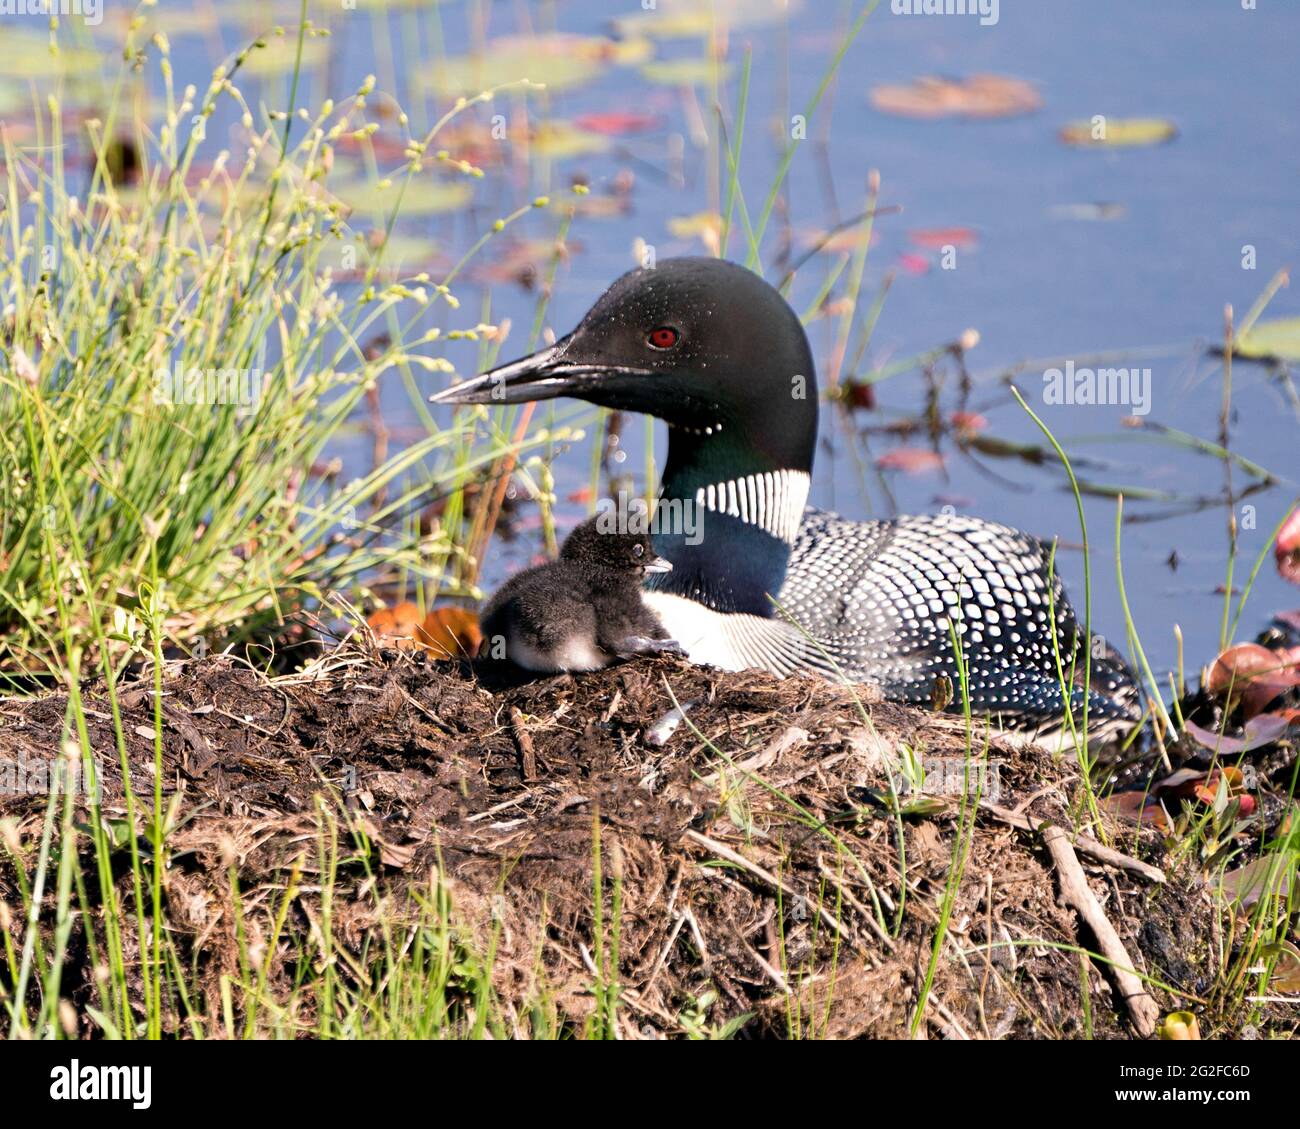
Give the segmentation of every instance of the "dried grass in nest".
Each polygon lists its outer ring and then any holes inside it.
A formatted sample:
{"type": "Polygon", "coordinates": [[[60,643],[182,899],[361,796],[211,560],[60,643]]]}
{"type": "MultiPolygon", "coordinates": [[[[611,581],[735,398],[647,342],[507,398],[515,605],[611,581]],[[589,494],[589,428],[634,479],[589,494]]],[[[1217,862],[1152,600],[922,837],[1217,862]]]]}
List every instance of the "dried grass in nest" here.
{"type": "MultiPolygon", "coordinates": [[[[859,703],[851,691],[815,679],[715,672],[662,659],[625,664],[600,673],[487,688],[464,667],[345,647],[295,675],[268,680],[222,658],[168,665],[164,684],[164,780],[182,799],[166,879],[165,914],[186,966],[199,969],[199,1009],[216,1015],[218,975],[236,972],[239,952],[229,872],[237,874],[248,944],[266,947],[291,870],[304,876],[267,978],[271,994],[288,992],[301,934],[318,928],[321,813],[365,830],[370,867],[362,866],[346,833],[333,908],[336,935],[359,962],[369,933],[414,918],[414,895],[427,896],[433,878],[445,884],[466,943],[481,946],[497,930],[493,981],[507,1030],[525,1031],[525,1002],[543,990],[576,1025],[594,1006],[593,835],[598,825],[608,920],[615,883],[620,890],[620,1033],[629,1038],[680,1032],[682,1010],[706,991],[717,993],[707,1018],[716,1025],[747,1012],[746,1034],[905,1037],[911,1033],[959,840],[967,845],[918,1033],[948,1037],[1069,1036],[1085,1033],[1081,983],[1089,985],[1093,1035],[1126,1035],[1126,1019],[1100,966],[1071,950],[1089,940],[1059,901],[1050,861],[1037,837],[985,813],[966,821],[957,802],[923,818],[896,819],[888,807],[888,770],[905,746],[927,757],[964,757],[969,741],[1000,763],[1000,808],[1073,827],[1073,766],[954,718],[880,702],[859,703]],[[692,703],[685,723],[660,747],[646,733],[676,703],[692,703]]],[[[1135,871],[1090,863],[1090,886],[1142,972],[1195,996],[1207,972],[1190,955],[1205,949],[1211,910],[1203,894],[1174,882],[1154,885],[1135,871]]],[[[55,696],[1,703],[0,757],[34,756],[57,747],[67,701],[55,696]]],[[[151,793],[153,701],[143,682],[122,695],[136,793],[151,793]]],[[[108,817],[124,816],[113,733],[100,688],[85,691],[108,817]]],[[[39,834],[43,800],[0,800],[25,843],[39,834]]],[[[88,1002],[90,969],[72,967],[66,978],[88,1002]]],[[[0,867],[0,897],[14,904],[14,872],[0,867]]],[[[1152,989],[1163,1007],[1182,1000],[1152,989]]]]}

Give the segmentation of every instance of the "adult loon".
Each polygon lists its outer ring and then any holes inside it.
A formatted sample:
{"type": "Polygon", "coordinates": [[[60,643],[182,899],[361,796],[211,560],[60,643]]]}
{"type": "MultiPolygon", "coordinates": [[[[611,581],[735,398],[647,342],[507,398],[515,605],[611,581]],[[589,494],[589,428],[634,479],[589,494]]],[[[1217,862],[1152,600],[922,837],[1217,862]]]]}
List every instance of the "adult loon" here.
{"type": "MultiPolygon", "coordinates": [[[[674,565],[671,573],[653,579],[647,601],[692,660],[731,670],[758,666],[783,675],[805,667],[876,685],[887,699],[929,704],[942,675],[955,690],[950,708],[961,708],[960,680],[949,625],[962,639],[971,708],[1023,729],[1059,730],[1065,709],[1048,615],[1054,609],[1062,668],[1077,671],[1069,706],[1082,712],[1085,637],[1037,538],[971,516],[933,515],[860,522],[806,507],[818,429],[818,400],[812,354],[799,318],[777,291],[744,267],[713,258],[677,258],[624,274],[604,293],[573,332],[540,351],[433,395],[435,404],[508,404],[570,396],[611,408],[648,413],[668,423],[669,443],[658,506],[691,505],[703,515],[704,534],[656,533],[656,549],[674,565]]],[[[1138,691],[1122,659],[1109,649],[1091,660],[1089,729],[1116,733],[1139,720],[1138,691]]]]}
{"type": "Polygon", "coordinates": [[[671,571],[671,563],[657,556],[648,533],[622,533],[603,529],[603,515],[597,515],[575,528],[564,541],[558,560],[520,572],[504,583],[486,603],[479,618],[483,641],[481,654],[507,660],[532,672],[595,671],[629,655],[679,651],[653,612],[645,605],[643,586],[646,575],[671,571]]]}

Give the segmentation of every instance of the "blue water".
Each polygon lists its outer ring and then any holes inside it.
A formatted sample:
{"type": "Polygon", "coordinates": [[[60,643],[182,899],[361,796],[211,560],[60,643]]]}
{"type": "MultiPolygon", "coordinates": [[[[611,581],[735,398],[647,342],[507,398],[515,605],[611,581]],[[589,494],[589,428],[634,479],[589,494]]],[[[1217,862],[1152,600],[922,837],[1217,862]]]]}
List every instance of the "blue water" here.
{"type": "MultiPolygon", "coordinates": [[[[1222,463],[1154,440],[1121,425],[1130,408],[1044,405],[1041,374],[1051,365],[1108,353],[1107,364],[1151,367],[1151,421],[1214,440],[1222,395],[1221,363],[1205,349],[1221,339],[1225,302],[1242,317],[1277,269],[1300,261],[1300,119],[1295,81],[1300,4],[1261,0],[1253,12],[1233,0],[1003,0],[995,27],[971,18],[894,16],[885,0],[848,51],[835,84],[795,155],[785,194],[796,254],[816,232],[861,210],[869,170],[880,170],[882,203],[904,211],[879,217],[864,279],[863,313],[888,272],[897,272],[862,368],[909,357],[976,328],[982,340],[967,359],[976,385],[970,406],[987,417],[987,436],[1036,444],[1042,437],[998,379],[1025,361],[1017,382],[1093,483],[1169,492],[1172,500],[1127,499],[1123,550],[1128,596],[1147,654],[1158,673],[1175,664],[1174,624],[1181,626],[1192,671],[1217,652],[1226,568],[1228,507],[1221,501],[1190,513],[1185,500],[1223,494],[1222,463]],[[876,112],[867,101],[871,86],[933,74],[962,77],[984,71],[1027,79],[1043,97],[1040,111],[1008,120],[915,120],[876,112]],[[1093,115],[1170,118],[1180,131],[1173,143],[1145,149],[1082,152],[1058,141],[1058,128],[1093,115]],[[944,271],[935,252],[909,242],[912,229],[971,227],[979,240],[944,271]],[[1101,202],[1121,213],[1114,219],[1076,219],[1071,207],[1101,202]],[[923,275],[899,268],[908,253],[930,260],[923,275]],[[1255,247],[1256,270],[1242,269],[1243,246],[1255,247]]],[[[565,333],[612,279],[631,266],[634,239],[646,239],[660,255],[704,252],[698,239],[672,236],[668,221],[711,209],[706,153],[689,139],[688,105],[675,87],[648,86],[633,67],[612,66],[592,83],[529,103],[559,119],[615,110],[654,113],[663,123],[649,132],[616,139],[613,151],[489,176],[478,184],[472,210],[426,224],[452,261],[497,218],[543,190],[559,196],[578,174],[602,197],[619,178],[634,177],[627,215],[575,221],[547,314],[547,327],[565,333]],[[670,176],[674,146],[684,147],[682,183],[670,176]]],[[[838,421],[828,410],[812,501],[860,518],[932,511],[944,504],[1063,541],[1058,567],[1081,606],[1083,565],[1075,507],[1058,466],[962,455],[945,439],[946,473],[877,475],[871,463],[899,441],[852,434],[922,411],[925,380],[914,370],[877,385],[878,409],[838,421]]],[[[758,213],[780,156],[773,130],[806,105],[856,6],[807,0],[788,21],[731,33],[729,59],[752,49],[753,69],[741,180],[751,213],[758,213]]],[[[1241,581],[1300,486],[1300,421],[1282,383],[1263,366],[1239,362],[1234,367],[1231,447],[1285,481],[1237,506],[1241,581]]],[[[589,35],[607,34],[611,18],[641,11],[639,0],[443,4],[439,30],[447,54],[461,53],[474,38],[549,28],[589,35]]],[[[1088,498],[1085,509],[1093,546],[1094,629],[1127,652],[1114,569],[1114,498],[1088,498]]],[[[514,284],[465,280],[457,287],[462,311],[440,319],[447,326],[475,324],[486,288],[493,320],[514,323],[504,355],[523,352],[537,297],[514,284]]],[[[342,95],[375,65],[373,19],[312,5],[336,27],[329,93],[342,95]]],[[[1276,612],[1300,604],[1300,591],[1278,579],[1269,553],[1240,630],[1251,636],[1276,612]]],[[[205,85],[214,60],[212,38],[176,36],[177,81],[205,85]]],[[[433,23],[426,8],[392,15],[387,26],[401,52],[418,30],[430,61],[433,23]]],[[[555,468],[560,498],[586,484],[591,455],[580,448],[562,456],[555,468]]],[[[535,540],[494,547],[485,577],[489,583],[529,558],[535,540]]],[[[825,254],[800,272],[792,300],[802,310],[835,259],[825,254]]],[[[397,379],[382,391],[389,426],[419,425],[397,379]]],[[[538,212],[510,229],[518,238],[553,239],[556,217],[538,212]]],[[[836,318],[809,327],[819,362],[832,351],[836,318]]],[[[1300,314],[1300,293],[1282,290],[1266,317],[1300,314]]],[[[476,348],[452,344],[446,354],[465,376],[474,372],[476,348]]],[[[640,426],[627,427],[628,469],[641,468],[640,426]]],[[[660,44],[660,57],[699,55],[697,40],[660,44]]],[[[358,470],[366,469],[368,442],[359,438],[341,451],[358,470]]],[[[954,369],[944,366],[943,412],[958,407],[954,369]]],[[[776,218],[764,249],[769,278],[785,219],[776,218]]],[[[735,78],[721,95],[729,122],[734,120],[735,78]]],[[[522,100],[506,98],[490,111],[520,114],[522,100]]],[[[230,49],[245,37],[227,27],[220,43],[230,49]]],[[[698,107],[712,124],[708,95],[700,90],[698,107]]],[[[320,77],[305,92],[322,96],[320,77]]],[[[1237,491],[1250,480],[1237,468],[1237,491]]]]}

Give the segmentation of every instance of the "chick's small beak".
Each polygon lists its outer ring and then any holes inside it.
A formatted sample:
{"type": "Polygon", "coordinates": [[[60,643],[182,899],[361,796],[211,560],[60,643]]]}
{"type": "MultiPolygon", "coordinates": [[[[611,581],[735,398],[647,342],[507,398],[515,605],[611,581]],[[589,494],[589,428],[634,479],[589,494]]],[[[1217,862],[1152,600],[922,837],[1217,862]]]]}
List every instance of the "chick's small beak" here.
{"type": "Polygon", "coordinates": [[[650,573],[664,573],[672,571],[673,566],[671,562],[665,558],[656,556],[644,565],[645,572],[650,573]]]}

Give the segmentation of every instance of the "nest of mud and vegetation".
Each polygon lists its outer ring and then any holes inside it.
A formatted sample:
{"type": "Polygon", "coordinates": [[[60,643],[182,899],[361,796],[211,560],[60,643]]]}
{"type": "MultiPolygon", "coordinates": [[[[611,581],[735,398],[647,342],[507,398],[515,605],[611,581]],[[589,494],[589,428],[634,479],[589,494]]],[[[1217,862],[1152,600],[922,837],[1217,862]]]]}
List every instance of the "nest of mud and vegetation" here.
{"type": "MultiPolygon", "coordinates": [[[[293,675],[269,679],[224,657],[167,664],[157,702],[151,673],[108,694],[102,683],[80,689],[102,806],[38,795],[1,797],[0,897],[7,950],[0,991],[11,1013],[57,1016],[67,1034],[119,1033],[124,1023],[166,1034],[605,1036],[1131,1037],[1142,1030],[1076,905],[1063,900],[1058,856],[1046,848],[1041,823],[1064,828],[1086,875],[1086,889],[1111,925],[1159,1012],[1194,1011],[1205,1036],[1287,1025],[1223,989],[1243,935],[1191,857],[1173,863],[1161,831],[1088,818],[1075,763],[956,717],[860,699],[852,690],[814,679],[721,673],[665,659],[641,660],[592,674],[519,683],[400,652],[341,649],[293,675]],[[76,848],[76,881],[59,881],[67,842],[76,848]],[[124,795],[119,731],[135,799],[124,795]],[[155,817],[156,756],[161,761],[161,821],[155,817]]],[[[0,700],[0,759],[36,761],[67,743],[68,696],[0,700]]]]}

